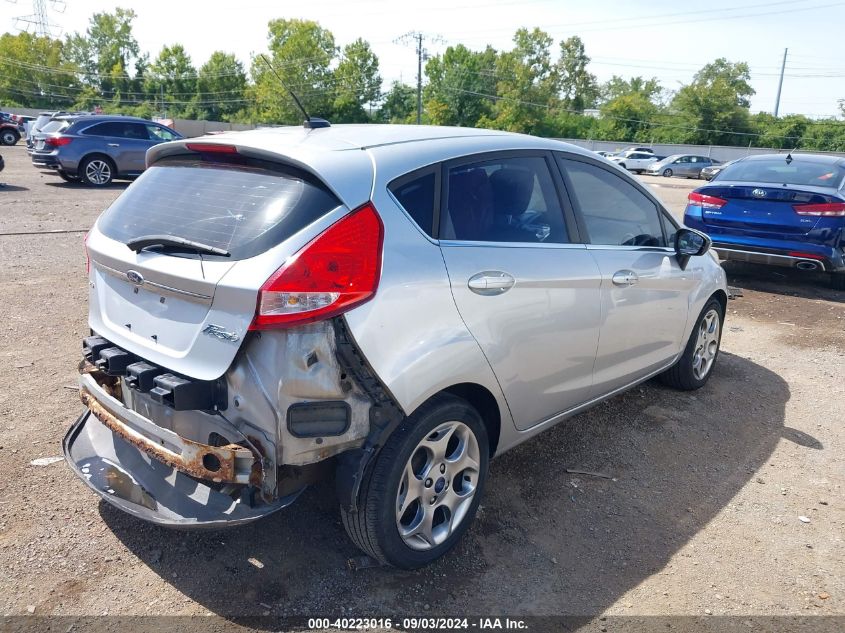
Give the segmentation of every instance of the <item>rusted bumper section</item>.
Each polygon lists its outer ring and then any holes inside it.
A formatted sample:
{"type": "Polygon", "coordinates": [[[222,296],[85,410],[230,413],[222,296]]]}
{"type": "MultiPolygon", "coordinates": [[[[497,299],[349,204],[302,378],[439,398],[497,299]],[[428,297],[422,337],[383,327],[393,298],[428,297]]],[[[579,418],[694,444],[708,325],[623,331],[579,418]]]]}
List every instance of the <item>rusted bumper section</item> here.
{"type": "Polygon", "coordinates": [[[122,420],[104,404],[98,401],[86,386],[81,386],[80,391],[81,401],[97,419],[115,434],[145,453],[171,467],[194,477],[217,483],[248,484],[256,458],[249,449],[236,445],[216,447],[187,440],[170,431],[160,428],[138,416],[134,426],[122,420]]]}
{"type": "Polygon", "coordinates": [[[256,459],[251,451],[240,446],[215,447],[189,441],[126,408],[96,383],[93,376],[83,374],[80,378],[80,395],[88,410],[72,425],[63,442],[65,457],[77,475],[106,501],[129,513],[154,523],[174,527],[223,527],[253,521],[290,504],[297,498],[301,490],[269,503],[262,502],[254,487],[247,485],[256,459]]]}

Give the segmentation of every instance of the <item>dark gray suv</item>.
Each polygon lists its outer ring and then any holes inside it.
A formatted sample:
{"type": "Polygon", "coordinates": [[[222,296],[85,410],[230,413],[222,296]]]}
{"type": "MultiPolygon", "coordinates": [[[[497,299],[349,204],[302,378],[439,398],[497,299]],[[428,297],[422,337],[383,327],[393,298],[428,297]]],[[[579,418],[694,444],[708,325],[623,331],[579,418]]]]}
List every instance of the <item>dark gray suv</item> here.
{"type": "Polygon", "coordinates": [[[106,186],[115,178],[132,178],[145,170],[145,154],[150,147],[163,142],[181,139],[181,135],[169,128],[149,120],[119,115],[76,115],[56,117],[44,126],[34,141],[34,150],[31,155],[33,165],[39,168],[54,170],[64,180],[70,182],[80,181],[93,186],[106,186]]]}

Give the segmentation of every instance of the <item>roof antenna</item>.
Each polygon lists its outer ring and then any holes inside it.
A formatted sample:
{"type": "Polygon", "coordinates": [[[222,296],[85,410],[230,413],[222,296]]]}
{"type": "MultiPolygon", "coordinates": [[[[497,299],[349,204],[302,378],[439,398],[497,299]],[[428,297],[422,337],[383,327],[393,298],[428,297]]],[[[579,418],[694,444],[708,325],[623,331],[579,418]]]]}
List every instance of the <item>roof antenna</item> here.
{"type": "Polygon", "coordinates": [[[276,77],[281,85],[290,95],[298,108],[304,116],[303,127],[310,129],[323,128],[331,126],[330,122],[322,118],[314,117],[310,117],[297,96],[284,82],[278,73],[264,54],[259,54],[264,62],[276,77]]]}
{"type": "Polygon", "coordinates": [[[793,160],[791,153],[790,151],[786,156],[785,161],[786,162],[788,166],[793,160]]]}

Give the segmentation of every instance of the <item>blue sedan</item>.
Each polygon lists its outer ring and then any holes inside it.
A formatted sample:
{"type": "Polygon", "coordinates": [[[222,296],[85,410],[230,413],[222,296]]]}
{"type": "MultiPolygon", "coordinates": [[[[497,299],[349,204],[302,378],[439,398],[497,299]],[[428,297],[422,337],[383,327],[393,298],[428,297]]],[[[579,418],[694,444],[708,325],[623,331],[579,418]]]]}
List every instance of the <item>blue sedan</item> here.
{"type": "Polygon", "coordinates": [[[840,157],[804,154],[789,155],[777,154],[752,156],[738,160],[719,173],[709,184],[699,188],[689,194],[684,220],[686,226],[706,232],[713,241],[713,247],[723,259],[797,268],[801,270],[830,272],[832,287],[845,291],[845,159],[840,157]]]}

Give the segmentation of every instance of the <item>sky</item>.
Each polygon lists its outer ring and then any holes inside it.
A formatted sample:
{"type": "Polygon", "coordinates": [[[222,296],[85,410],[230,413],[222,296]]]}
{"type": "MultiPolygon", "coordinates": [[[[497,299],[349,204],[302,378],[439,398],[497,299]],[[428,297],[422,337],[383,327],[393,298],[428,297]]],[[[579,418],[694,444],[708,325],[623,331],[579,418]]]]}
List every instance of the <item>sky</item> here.
{"type": "MultiPolygon", "coordinates": [[[[276,18],[313,19],[332,32],[340,47],[360,37],[368,41],[379,58],[384,85],[400,79],[410,84],[416,82],[416,57],[413,45],[397,43],[397,38],[412,30],[427,34],[426,50],[434,55],[459,42],[479,51],[489,44],[500,50],[511,48],[514,31],[520,27],[541,27],[557,41],[579,34],[592,61],[589,70],[602,82],[614,75],[657,77],[665,89],[676,90],[705,64],[719,57],[749,63],[756,95],[751,99],[751,111],[773,111],[784,48],[789,48],[779,114],[799,113],[815,117],[830,117],[840,114],[836,101],[845,98],[845,61],[841,45],[845,20],[845,0],[710,0],[694,3],[655,2],[640,0],[433,0],[413,2],[314,0],[289,1],[245,0],[222,2],[218,0],[69,0],[57,3],[47,0],[49,18],[60,33],[84,32],[92,13],[111,10],[118,5],[136,10],[134,33],[142,49],[154,58],[162,46],[181,42],[198,68],[215,49],[235,53],[248,68],[251,55],[266,50],[268,20],[276,18]]],[[[33,13],[32,0],[8,0],[0,2],[0,32],[15,32],[20,24],[15,18],[33,13]]]]}

